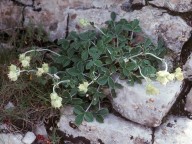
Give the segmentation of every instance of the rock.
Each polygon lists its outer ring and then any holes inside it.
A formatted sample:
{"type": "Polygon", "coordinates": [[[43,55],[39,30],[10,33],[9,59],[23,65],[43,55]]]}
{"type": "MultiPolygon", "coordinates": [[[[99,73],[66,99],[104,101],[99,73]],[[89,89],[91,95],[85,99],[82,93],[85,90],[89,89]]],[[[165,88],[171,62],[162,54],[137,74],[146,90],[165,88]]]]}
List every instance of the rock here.
{"type": "Polygon", "coordinates": [[[35,127],[35,132],[34,130],[35,135],[41,135],[47,138],[48,136],[46,129],[44,124],[43,123],[41,124],[37,124],[35,127]]]}
{"type": "Polygon", "coordinates": [[[117,97],[112,99],[111,99],[113,107],[117,111],[123,116],[132,121],[151,127],[156,127],[160,125],[162,119],[167,113],[168,112],[178,96],[182,82],[174,81],[176,82],[170,82],[165,86],[156,81],[152,82],[152,83],[155,87],[159,89],[160,93],[157,95],[150,95],[146,94],[146,82],[144,81],[140,84],[134,84],[134,86],[129,86],[125,80],[118,80],[116,81],[124,86],[122,89],[117,89],[116,91],[117,97]]]}
{"type": "Polygon", "coordinates": [[[190,36],[190,32],[192,29],[190,26],[188,26],[184,20],[177,16],[172,16],[166,13],[165,14],[163,10],[156,9],[158,8],[153,8],[149,6],[145,6],[147,7],[143,7],[141,10],[137,11],[133,11],[132,13],[126,13],[121,16],[129,21],[137,18],[140,22],[140,25],[144,33],[145,34],[150,38],[152,39],[154,43],[157,43],[159,37],[162,37],[167,47],[173,51],[173,52],[177,53],[181,52],[182,47],[185,42],[187,41],[190,36]]]}
{"type": "Polygon", "coordinates": [[[184,78],[191,80],[192,80],[192,54],[191,54],[183,67],[183,70],[184,78]]]}
{"type": "Polygon", "coordinates": [[[156,129],[155,134],[154,140],[154,144],[187,144],[192,142],[192,136],[191,138],[192,133],[191,128],[192,130],[192,120],[189,119],[185,117],[178,117],[170,116],[167,121],[159,127],[156,129]]]}
{"type": "Polygon", "coordinates": [[[34,133],[32,132],[27,132],[22,140],[23,143],[27,144],[31,144],[35,141],[36,137],[34,133]]]}
{"type": "Polygon", "coordinates": [[[186,99],[185,110],[191,113],[192,113],[192,88],[189,93],[187,95],[186,99]]]}
{"type": "Polygon", "coordinates": [[[150,4],[153,4],[159,7],[165,7],[171,10],[180,12],[184,12],[191,11],[192,9],[192,5],[191,0],[152,0],[154,1],[149,1],[150,4]]]}
{"type": "Polygon", "coordinates": [[[12,1],[2,0],[0,2],[0,30],[11,30],[16,27],[21,27],[22,25],[22,12],[23,8],[14,4],[12,1]]]}
{"type": "Polygon", "coordinates": [[[25,16],[24,25],[26,26],[31,23],[32,23],[37,26],[42,26],[49,35],[50,40],[54,40],[65,36],[66,32],[67,22],[68,13],[64,10],[67,8],[65,1],[57,0],[53,1],[41,1],[41,3],[37,6],[41,7],[39,9],[39,11],[34,11],[34,9],[30,7],[25,8],[25,16]]]}
{"type": "Polygon", "coordinates": [[[67,111],[68,115],[65,114],[61,116],[60,120],[58,123],[58,127],[61,131],[70,136],[71,134],[73,138],[80,137],[84,137],[89,140],[90,140],[90,142],[95,144],[100,142],[101,141],[106,144],[145,144],[143,143],[151,144],[151,136],[152,132],[149,128],[141,126],[131,122],[123,120],[122,118],[117,117],[112,114],[109,114],[105,119],[104,123],[99,123],[95,121],[93,122],[87,123],[89,122],[83,122],[77,129],[73,128],[68,124],[76,119],[72,112],[70,115],[67,111]]]}
{"type": "Polygon", "coordinates": [[[1,135],[0,133],[0,143],[3,144],[25,144],[20,140],[23,138],[21,134],[12,134],[10,133],[6,134],[2,133],[1,135]]]}
{"type": "Polygon", "coordinates": [[[8,102],[8,103],[4,108],[4,109],[8,109],[12,108],[13,109],[15,107],[12,102],[8,102]]]}

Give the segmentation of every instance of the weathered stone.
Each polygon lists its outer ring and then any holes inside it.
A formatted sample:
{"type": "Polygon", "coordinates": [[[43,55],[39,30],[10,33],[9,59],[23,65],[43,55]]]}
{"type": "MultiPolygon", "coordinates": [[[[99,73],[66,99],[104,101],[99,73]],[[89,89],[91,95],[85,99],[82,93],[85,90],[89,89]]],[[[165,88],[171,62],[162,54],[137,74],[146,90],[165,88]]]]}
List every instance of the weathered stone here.
{"type": "Polygon", "coordinates": [[[70,109],[71,114],[68,113],[69,108],[65,108],[68,110],[63,110],[68,112],[64,113],[64,115],[62,115],[58,124],[58,128],[63,132],[68,135],[72,135],[74,138],[79,137],[84,137],[89,140],[94,144],[99,143],[99,138],[103,143],[108,144],[145,144],[143,143],[151,144],[151,136],[152,132],[149,128],[141,126],[131,122],[123,120],[123,119],[110,114],[106,117],[104,123],[99,123],[95,121],[93,122],[87,123],[89,122],[84,122],[76,129],[72,128],[69,124],[70,122],[74,122],[75,118],[75,117],[70,109]]]}
{"type": "Polygon", "coordinates": [[[35,125],[35,130],[34,131],[35,135],[42,135],[47,138],[48,137],[48,133],[47,132],[44,124],[42,123],[40,124],[35,125]]]}
{"type": "Polygon", "coordinates": [[[160,125],[162,119],[167,113],[175,101],[178,96],[182,82],[174,81],[176,82],[170,82],[165,86],[156,81],[152,82],[152,83],[155,87],[159,89],[160,93],[157,95],[150,95],[146,94],[146,82],[144,81],[140,84],[134,84],[134,86],[129,86],[125,80],[118,80],[116,81],[124,86],[122,89],[116,89],[117,97],[112,99],[112,104],[115,110],[128,119],[135,122],[148,126],[152,127],[156,127],[160,125]]]}
{"type": "Polygon", "coordinates": [[[35,141],[36,137],[34,133],[32,132],[27,132],[22,140],[22,142],[24,142],[26,144],[31,144],[35,141]]]}
{"type": "Polygon", "coordinates": [[[0,30],[6,30],[4,29],[9,30],[7,29],[11,30],[11,29],[16,27],[20,27],[22,23],[22,10],[23,8],[14,4],[12,1],[2,0],[0,2],[0,30]]]}
{"type": "Polygon", "coordinates": [[[149,1],[150,4],[153,4],[160,7],[165,7],[170,9],[171,10],[180,12],[184,12],[191,11],[192,9],[192,4],[191,0],[152,0],[154,1],[149,1]]]}
{"type": "Polygon", "coordinates": [[[183,65],[183,69],[184,77],[187,79],[192,80],[192,54],[191,54],[188,59],[184,66],[183,65]]]}
{"type": "Polygon", "coordinates": [[[132,13],[125,13],[122,17],[128,20],[139,19],[140,23],[140,25],[143,31],[148,37],[152,39],[154,43],[157,43],[159,36],[162,37],[167,47],[174,51],[172,52],[178,53],[181,51],[183,44],[187,41],[190,36],[190,32],[192,29],[190,26],[188,26],[184,20],[177,16],[172,16],[166,13],[163,13],[163,11],[156,8],[153,8],[149,6],[145,6],[147,7],[143,7],[141,10],[137,11],[133,11],[132,13]]]}
{"type": "Polygon", "coordinates": [[[187,95],[186,99],[185,110],[191,113],[192,113],[192,88],[189,93],[187,95]]]}
{"type": "Polygon", "coordinates": [[[156,129],[155,134],[154,140],[154,144],[187,144],[192,142],[192,136],[191,138],[192,133],[191,128],[192,130],[192,120],[189,119],[185,117],[178,117],[170,116],[167,121],[159,127],[156,129]]]}
{"type": "Polygon", "coordinates": [[[0,134],[0,143],[3,144],[25,144],[20,140],[22,139],[22,135],[20,134],[14,134],[16,135],[9,133],[7,134],[0,134]]]}
{"type": "Polygon", "coordinates": [[[26,26],[31,23],[36,24],[34,25],[39,26],[41,25],[49,34],[51,40],[54,40],[58,38],[64,37],[66,32],[67,22],[68,12],[65,10],[67,6],[65,1],[57,0],[53,0],[55,1],[40,1],[42,2],[38,5],[41,10],[39,11],[34,11],[33,8],[29,7],[25,8],[25,19],[24,23],[26,26]]]}

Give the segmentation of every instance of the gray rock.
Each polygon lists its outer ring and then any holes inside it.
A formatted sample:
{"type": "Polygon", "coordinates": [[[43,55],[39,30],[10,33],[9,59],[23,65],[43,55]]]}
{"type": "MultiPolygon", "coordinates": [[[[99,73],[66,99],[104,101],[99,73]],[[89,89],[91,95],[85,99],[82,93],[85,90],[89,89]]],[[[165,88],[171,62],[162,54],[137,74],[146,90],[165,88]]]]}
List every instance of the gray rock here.
{"type": "MultiPolygon", "coordinates": [[[[75,117],[72,112],[70,115],[69,112],[68,112],[61,116],[59,123],[58,121],[58,126],[59,130],[60,130],[68,135],[71,135],[75,138],[81,136],[79,137],[84,137],[89,140],[90,140],[92,144],[97,144],[99,139],[104,143],[107,144],[142,144],[146,143],[151,144],[151,136],[152,132],[149,128],[142,126],[136,124],[128,121],[123,120],[123,119],[110,114],[105,118],[105,122],[101,124],[101,123],[96,122],[96,121],[88,123],[89,122],[84,122],[76,129],[72,128],[69,124],[69,122],[74,121],[75,117]]],[[[66,111],[70,109],[68,107],[66,111]]]]}
{"type": "Polygon", "coordinates": [[[191,113],[192,113],[192,88],[189,93],[187,95],[186,99],[185,110],[191,113]]]}
{"type": "Polygon", "coordinates": [[[191,80],[192,80],[192,54],[191,54],[188,59],[184,66],[183,65],[183,70],[184,78],[191,80]]]}
{"type": "Polygon", "coordinates": [[[4,108],[5,109],[11,109],[12,108],[13,109],[15,107],[12,102],[8,102],[7,106],[6,104],[4,108]]]}
{"type": "Polygon", "coordinates": [[[153,4],[160,7],[165,7],[171,10],[180,12],[184,12],[191,11],[192,9],[192,5],[191,0],[152,0],[154,1],[149,1],[149,3],[153,4]]]}
{"type": "Polygon", "coordinates": [[[21,27],[22,15],[22,7],[15,5],[12,1],[2,0],[0,2],[0,30],[6,30],[6,33],[9,29],[9,31],[16,27],[21,27]]]}
{"type": "Polygon", "coordinates": [[[192,120],[189,119],[185,117],[178,117],[170,116],[167,121],[159,127],[156,129],[155,134],[154,140],[154,144],[190,144],[192,141],[192,136],[191,138],[192,133],[191,128],[192,130],[192,120]]]}
{"type": "Polygon", "coordinates": [[[0,134],[0,144],[25,144],[20,140],[23,138],[21,134],[10,134],[12,133],[5,134],[1,133],[3,134],[0,134]]]}
{"type": "Polygon", "coordinates": [[[34,133],[32,132],[27,132],[22,140],[23,143],[27,144],[31,144],[35,141],[36,137],[34,133]]]}
{"type": "Polygon", "coordinates": [[[44,124],[42,123],[40,124],[35,125],[35,130],[34,131],[35,135],[42,135],[47,138],[48,137],[48,133],[47,132],[44,124]]]}
{"type": "Polygon", "coordinates": [[[173,52],[177,53],[181,52],[182,47],[185,42],[187,41],[190,36],[190,32],[192,29],[190,26],[188,26],[184,20],[177,16],[172,16],[166,13],[162,13],[165,11],[159,9],[150,7],[151,6],[147,6],[138,11],[134,11],[131,13],[124,13],[122,17],[128,20],[132,20],[137,18],[140,22],[140,25],[144,33],[145,34],[150,38],[152,39],[154,43],[157,43],[159,37],[162,37],[167,47],[173,51],[173,52]]]}
{"type": "Polygon", "coordinates": [[[135,122],[151,127],[156,127],[160,125],[162,119],[167,113],[168,112],[178,96],[182,82],[174,81],[176,82],[170,82],[165,86],[156,81],[152,82],[152,83],[155,87],[159,89],[160,93],[157,95],[150,95],[146,94],[146,82],[144,81],[140,84],[134,84],[134,86],[129,86],[125,80],[118,80],[116,81],[124,86],[122,89],[116,89],[117,97],[112,99],[112,104],[115,110],[128,119],[135,122]]]}

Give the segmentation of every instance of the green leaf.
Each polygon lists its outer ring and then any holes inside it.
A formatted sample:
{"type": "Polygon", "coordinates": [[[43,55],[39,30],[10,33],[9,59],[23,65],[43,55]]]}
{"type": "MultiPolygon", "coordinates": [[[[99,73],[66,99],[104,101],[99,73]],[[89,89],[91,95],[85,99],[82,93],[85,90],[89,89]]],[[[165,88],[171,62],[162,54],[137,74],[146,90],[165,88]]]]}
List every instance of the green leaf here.
{"type": "Polygon", "coordinates": [[[115,88],[120,89],[124,87],[120,84],[118,83],[117,83],[115,83],[115,88]]]}
{"type": "Polygon", "coordinates": [[[76,107],[75,105],[73,112],[78,115],[83,114],[84,114],[85,111],[81,106],[77,105],[76,107]]]}
{"type": "Polygon", "coordinates": [[[84,117],[87,122],[93,122],[94,118],[92,113],[90,112],[85,112],[85,113],[84,117]]]}
{"type": "Polygon", "coordinates": [[[95,60],[94,63],[97,67],[101,67],[102,65],[102,61],[98,60],[95,60]]]}
{"type": "Polygon", "coordinates": [[[79,105],[83,103],[83,100],[79,98],[73,98],[71,102],[71,104],[75,105],[79,105]]]}
{"type": "Polygon", "coordinates": [[[108,76],[105,75],[101,77],[97,80],[97,83],[100,85],[105,85],[106,84],[108,80],[108,76]]]}
{"type": "Polygon", "coordinates": [[[89,70],[87,69],[92,69],[90,68],[94,65],[94,61],[89,61],[86,65],[86,69],[89,70]]]}
{"type": "Polygon", "coordinates": [[[82,73],[84,72],[84,65],[82,61],[79,61],[77,64],[78,71],[82,73]]]}
{"type": "Polygon", "coordinates": [[[80,74],[80,72],[75,68],[71,68],[67,69],[67,72],[72,76],[76,76],[80,74]]]}
{"type": "Polygon", "coordinates": [[[102,123],[104,123],[104,119],[102,115],[96,115],[95,117],[97,122],[102,123]]]}
{"type": "Polygon", "coordinates": [[[113,13],[112,11],[111,16],[112,21],[115,21],[116,17],[116,13],[114,11],[113,13]]]}
{"type": "Polygon", "coordinates": [[[81,123],[82,124],[84,118],[84,114],[79,114],[81,115],[77,115],[75,119],[75,123],[78,127],[81,123]]]}
{"type": "Polygon", "coordinates": [[[89,51],[85,50],[81,53],[81,57],[84,61],[88,59],[88,52],[89,51]]]}
{"type": "Polygon", "coordinates": [[[69,44],[70,44],[68,40],[64,39],[60,39],[57,44],[62,46],[63,49],[66,50],[69,48],[69,44]]]}
{"type": "Polygon", "coordinates": [[[108,77],[108,84],[110,88],[114,88],[115,84],[112,78],[110,77],[108,77]]]}
{"type": "Polygon", "coordinates": [[[108,115],[109,114],[109,110],[106,108],[102,108],[104,109],[101,109],[97,112],[98,114],[103,116],[104,117],[108,115]]]}
{"type": "Polygon", "coordinates": [[[126,65],[126,69],[129,71],[136,70],[138,66],[137,65],[135,62],[127,62],[126,65]]]}
{"type": "Polygon", "coordinates": [[[89,54],[92,58],[93,56],[93,59],[98,59],[100,57],[101,53],[98,49],[93,47],[94,48],[89,49],[89,54]]]}
{"type": "Polygon", "coordinates": [[[58,71],[56,67],[52,66],[50,67],[49,68],[49,73],[53,74],[57,72],[58,71]]]}
{"type": "Polygon", "coordinates": [[[116,98],[117,96],[115,90],[116,89],[111,89],[111,94],[113,98],[116,98]]]}

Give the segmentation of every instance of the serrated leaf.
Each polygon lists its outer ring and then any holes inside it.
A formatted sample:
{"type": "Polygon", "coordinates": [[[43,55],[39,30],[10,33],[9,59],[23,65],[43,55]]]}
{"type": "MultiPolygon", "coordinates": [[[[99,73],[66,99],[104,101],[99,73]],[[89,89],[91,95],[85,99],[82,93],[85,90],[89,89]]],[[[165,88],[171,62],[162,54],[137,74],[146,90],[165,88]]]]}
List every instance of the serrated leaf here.
{"type": "Polygon", "coordinates": [[[87,122],[93,122],[94,118],[92,113],[90,112],[85,112],[84,117],[87,122]]]}
{"type": "Polygon", "coordinates": [[[102,123],[104,123],[104,118],[100,115],[96,115],[95,117],[97,122],[102,123]]]}
{"type": "Polygon", "coordinates": [[[61,47],[65,50],[69,48],[69,44],[70,44],[68,40],[64,39],[60,39],[57,44],[61,45],[61,47]]]}
{"type": "Polygon", "coordinates": [[[120,89],[124,87],[120,84],[118,83],[117,83],[115,83],[115,88],[120,89]]]}
{"type": "Polygon", "coordinates": [[[50,67],[49,68],[49,73],[53,74],[57,72],[58,71],[56,67],[52,66],[50,67]]]}
{"type": "Polygon", "coordinates": [[[110,88],[114,88],[115,84],[112,78],[110,77],[108,77],[108,84],[110,88]]]}
{"type": "Polygon", "coordinates": [[[78,105],[74,107],[73,112],[78,115],[83,114],[84,114],[85,110],[80,106],[78,105]]]}
{"type": "Polygon", "coordinates": [[[77,67],[79,71],[79,72],[83,73],[84,69],[84,65],[82,61],[80,61],[77,63],[77,67]]]}
{"type": "Polygon", "coordinates": [[[109,110],[106,108],[102,108],[104,109],[101,109],[97,112],[98,114],[103,116],[104,117],[108,115],[109,114],[109,110]]]}
{"type": "Polygon", "coordinates": [[[106,84],[108,80],[108,76],[105,75],[101,77],[97,80],[97,83],[101,85],[105,85],[106,84]]]}
{"type": "Polygon", "coordinates": [[[78,127],[81,123],[82,124],[84,118],[84,114],[79,114],[81,115],[77,115],[75,119],[75,123],[78,127]]]}

